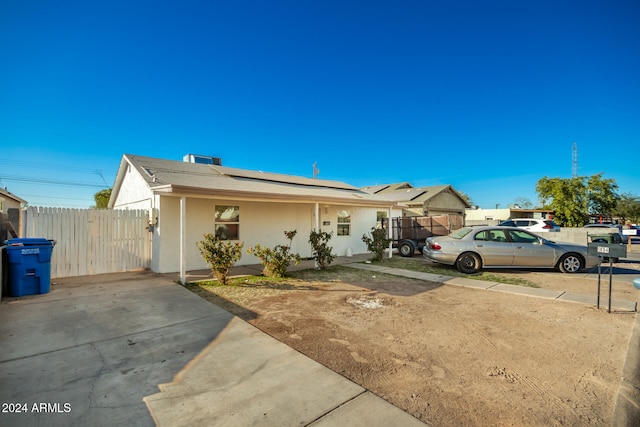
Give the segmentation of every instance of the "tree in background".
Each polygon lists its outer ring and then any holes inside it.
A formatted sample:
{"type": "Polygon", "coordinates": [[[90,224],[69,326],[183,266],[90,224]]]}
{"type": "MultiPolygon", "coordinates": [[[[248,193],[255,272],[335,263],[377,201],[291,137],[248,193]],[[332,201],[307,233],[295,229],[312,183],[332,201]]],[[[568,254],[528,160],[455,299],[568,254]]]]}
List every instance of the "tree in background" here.
{"type": "Polygon", "coordinates": [[[544,177],[537,182],[536,191],[545,209],[551,209],[555,211],[554,219],[559,225],[570,227],[580,227],[589,222],[589,215],[611,216],[616,205],[618,196],[615,192],[618,187],[614,179],[603,179],[601,173],[589,177],[561,178],[552,178],[544,177]]]}
{"type": "Polygon", "coordinates": [[[112,188],[108,188],[110,189],[101,190],[94,194],[95,205],[95,209],[107,209],[112,190],[112,188]]]}
{"type": "Polygon", "coordinates": [[[555,214],[554,220],[559,224],[563,226],[574,227],[579,227],[588,222],[588,204],[586,186],[583,178],[572,178],[568,179],[544,177],[537,182],[536,186],[536,190],[544,208],[554,210],[555,214]]]}
{"type": "Polygon", "coordinates": [[[514,203],[510,204],[509,206],[513,208],[517,206],[522,209],[531,209],[533,206],[532,202],[527,198],[523,197],[519,197],[514,200],[514,203]]]}
{"type": "Polygon", "coordinates": [[[593,215],[598,215],[604,217],[612,217],[618,201],[619,196],[616,192],[619,188],[614,179],[602,179],[602,173],[588,177],[587,186],[589,205],[589,213],[593,215]]]}
{"type": "Polygon", "coordinates": [[[625,193],[619,197],[616,207],[614,212],[624,220],[632,223],[636,224],[640,223],[640,197],[635,196],[629,193],[625,193]]]}

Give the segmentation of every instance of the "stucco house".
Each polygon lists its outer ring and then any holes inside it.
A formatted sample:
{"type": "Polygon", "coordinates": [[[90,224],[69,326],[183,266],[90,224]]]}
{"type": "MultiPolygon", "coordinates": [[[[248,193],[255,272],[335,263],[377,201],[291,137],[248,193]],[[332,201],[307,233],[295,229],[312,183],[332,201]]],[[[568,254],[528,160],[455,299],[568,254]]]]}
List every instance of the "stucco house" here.
{"type": "MultiPolygon", "coordinates": [[[[313,229],[334,233],[330,243],[336,255],[366,253],[366,246],[360,238],[375,226],[378,212],[383,211],[389,214],[395,203],[383,196],[368,193],[346,183],[234,168],[222,166],[219,158],[190,155],[179,161],[125,154],[121,160],[109,203],[109,209],[144,209],[150,211],[151,259],[151,271],[162,273],[179,272],[183,278],[185,271],[208,268],[196,245],[205,233],[215,233],[225,239],[244,241],[245,249],[258,243],[270,247],[287,242],[283,231],[298,230],[292,244],[292,250],[304,257],[312,257],[308,236],[313,229]]],[[[245,253],[237,265],[257,264],[260,260],[245,253]]]]}
{"type": "Polygon", "coordinates": [[[20,226],[21,219],[20,210],[22,206],[26,205],[27,201],[10,192],[5,188],[0,188],[0,246],[6,240],[20,235],[20,226]]]}
{"type": "Polygon", "coordinates": [[[20,209],[22,205],[26,204],[28,202],[7,190],[7,188],[0,188],[0,213],[8,213],[9,209],[20,209]]]}

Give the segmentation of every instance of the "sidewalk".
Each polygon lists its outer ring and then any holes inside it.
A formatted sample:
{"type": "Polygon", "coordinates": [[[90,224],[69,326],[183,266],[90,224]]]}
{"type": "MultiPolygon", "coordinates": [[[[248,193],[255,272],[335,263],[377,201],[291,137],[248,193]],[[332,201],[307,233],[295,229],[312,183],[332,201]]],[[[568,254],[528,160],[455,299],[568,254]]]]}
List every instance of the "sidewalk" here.
{"type": "Polygon", "coordinates": [[[382,426],[397,425],[419,427],[425,424],[351,381],[280,342],[242,320],[235,317],[219,335],[169,383],[159,385],[160,392],[143,398],[157,426],[184,426],[312,426],[316,427],[345,426],[382,426]]]}

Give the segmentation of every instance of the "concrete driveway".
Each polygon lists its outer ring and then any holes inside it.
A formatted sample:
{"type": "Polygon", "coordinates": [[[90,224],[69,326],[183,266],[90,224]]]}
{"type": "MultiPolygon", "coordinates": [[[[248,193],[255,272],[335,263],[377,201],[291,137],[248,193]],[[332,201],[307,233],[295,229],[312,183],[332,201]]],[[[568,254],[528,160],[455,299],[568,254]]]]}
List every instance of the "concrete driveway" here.
{"type": "Polygon", "coordinates": [[[168,382],[224,329],[233,316],[202,303],[200,298],[157,275],[146,273],[138,273],[68,279],[63,286],[54,286],[50,293],[3,302],[0,308],[0,336],[2,340],[0,351],[0,401],[4,403],[26,405],[26,413],[0,413],[0,425],[153,425],[152,418],[142,398],[158,392],[158,384],[168,382]],[[40,414],[32,407],[43,403],[53,405],[40,414]]]}
{"type": "Polygon", "coordinates": [[[270,426],[333,425],[424,425],[419,421],[348,380],[270,337],[243,321],[186,290],[168,277],[146,272],[57,279],[50,293],[16,299],[4,298],[0,306],[0,426],[83,426],[216,425],[235,426],[258,425],[270,426]]]}

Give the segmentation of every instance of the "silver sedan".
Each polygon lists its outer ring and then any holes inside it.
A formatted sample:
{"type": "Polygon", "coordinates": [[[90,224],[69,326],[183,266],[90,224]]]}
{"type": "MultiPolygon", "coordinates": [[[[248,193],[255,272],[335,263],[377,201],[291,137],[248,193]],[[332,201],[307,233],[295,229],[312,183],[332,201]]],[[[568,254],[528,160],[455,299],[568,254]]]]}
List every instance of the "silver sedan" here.
{"type": "Polygon", "coordinates": [[[465,227],[455,231],[447,236],[431,237],[427,239],[422,253],[425,257],[442,264],[455,265],[459,271],[470,274],[478,271],[483,268],[557,268],[564,273],[575,273],[584,268],[588,268],[598,265],[599,257],[589,256],[587,246],[568,243],[556,243],[524,230],[513,227],[496,226],[492,227],[483,226],[481,227],[465,227]]]}

